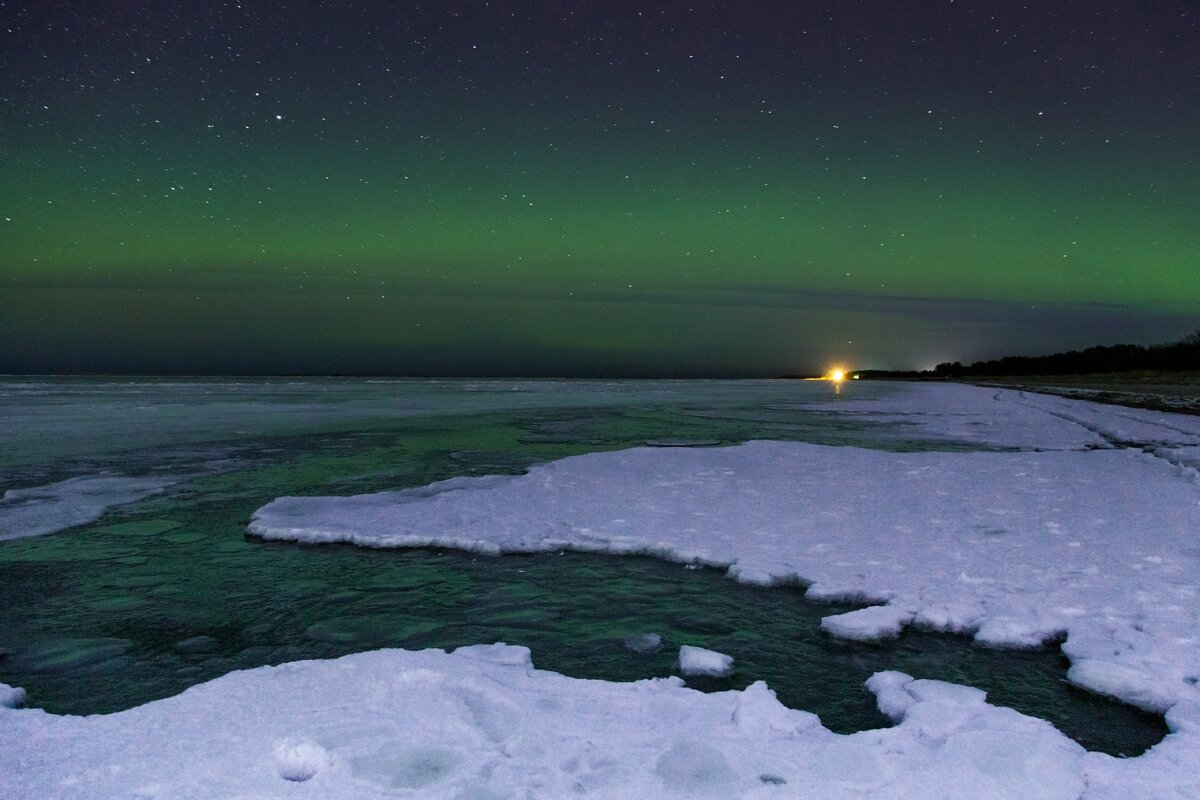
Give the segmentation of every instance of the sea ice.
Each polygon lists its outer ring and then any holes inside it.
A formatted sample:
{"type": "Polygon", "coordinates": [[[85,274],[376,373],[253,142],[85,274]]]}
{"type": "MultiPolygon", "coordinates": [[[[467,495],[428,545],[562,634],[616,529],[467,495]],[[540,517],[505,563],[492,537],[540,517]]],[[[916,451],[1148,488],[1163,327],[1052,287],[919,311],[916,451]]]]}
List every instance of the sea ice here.
{"type": "Polygon", "coordinates": [[[0,499],[0,541],[43,535],[95,521],[109,509],[133,503],[160,492],[174,481],[160,477],[84,476],[38,487],[9,490],[0,499]]]}
{"type": "Polygon", "coordinates": [[[720,797],[947,798],[1195,799],[1200,793],[1195,765],[1200,748],[1200,550],[1196,546],[1200,477],[1188,460],[1200,445],[1200,421],[970,386],[897,386],[875,404],[846,399],[836,409],[903,424],[923,435],[1044,452],[894,453],[767,441],[720,449],[650,448],[577,457],[534,468],[522,477],[455,479],[418,490],[348,498],[281,498],[256,512],[250,531],[266,538],[350,542],[377,547],[438,544],[490,552],[573,549],[655,555],[688,562],[726,565],[732,578],[755,582],[808,581],[810,597],[873,600],[886,604],[828,618],[831,631],[885,633],[911,623],[972,634],[990,644],[1025,645],[1063,635],[1076,684],[1163,711],[1171,734],[1144,755],[1126,760],[1087,752],[1045,722],[990,705],[980,690],[879,672],[867,684],[896,727],[842,736],[826,730],[812,713],[784,708],[762,682],[738,691],[700,695],[673,678],[624,683],[574,679],[533,669],[527,649],[500,645],[414,652],[386,650],[235,672],[167,699],[111,715],[64,718],[33,709],[0,710],[0,797],[109,798],[484,796],[720,797]]]}
{"type": "Polygon", "coordinates": [[[494,644],[444,652],[385,650],[234,672],[173,697],[115,714],[80,717],[50,715],[35,709],[0,709],[0,797],[70,800],[321,797],[327,800],[394,797],[615,797],[764,798],[786,797],[996,800],[1107,800],[1111,798],[1194,798],[1200,791],[1194,764],[1196,730],[1182,729],[1136,760],[1090,755],[1047,723],[987,703],[981,691],[886,671],[867,682],[897,726],[842,736],[826,730],[812,714],[783,707],[761,681],[739,691],[700,694],[672,678],[623,683],[576,679],[533,669],[527,649],[494,644]]]}
{"type": "Polygon", "coordinates": [[[822,387],[783,381],[742,381],[448,380],[410,379],[388,380],[330,379],[178,380],[17,380],[0,376],[0,431],[4,431],[4,448],[0,452],[0,468],[16,465],[51,463],[83,454],[108,456],[135,449],[156,458],[179,455],[196,443],[234,442],[251,438],[379,428],[406,418],[555,410],[588,420],[596,409],[696,406],[725,411],[763,400],[794,398],[798,391],[816,395],[822,387]]]}
{"type": "Polygon", "coordinates": [[[719,652],[695,646],[684,645],[680,647],[678,659],[680,670],[684,675],[719,677],[724,677],[732,674],[734,661],[733,657],[719,652]]]}
{"type": "Polygon", "coordinates": [[[913,621],[914,613],[896,605],[869,606],[869,607],[841,614],[826,616],[821,623],[822,629],[840,638],[864,641],[876,641],[898,636],[901,631],[913,621]]]}
{"type": "Polygon", "coordinates": [[[927,437],[975,430],[975,442],[1015,448],[1038,440],[1047,446],[1038,451],[894,452],[765,440],[722,449],[642,448],[574,457],[532,468],[522,477],[455,479],[416,490],[351,497],[282,497],[255,512],[248,531],[263,538],[395,547],[435,544],[489,553],[570,550],[653,554],[678,561],[727,566],[731,577],[753,583],[804,582],[811,598],[871,601],[886,604],[827,618],[823,627],[835,635],[866,640],[895,635],[910,622],[973,635],[984,645],[1028,647],[1065,637],[1064,651],[1074,662],[1091,661],[1072,676],[1079,685],[1158,710],[1200,697],[1192,677],[1200,673],[1200,550],[1196,545],[1200,504],[1200,476],[1179,458],[1200,445],[1200,419],[971,386],[899,386],[885,399],[842,404],[859,413],[914,422],[927,437]]]}
{"type": "Polygon", "coordinates": [[[11,708],[16,708],[21,706],[26,700],[26,693],[24,689],[17,687],[13,687],[0,682],[0,707],[11,708]]]}

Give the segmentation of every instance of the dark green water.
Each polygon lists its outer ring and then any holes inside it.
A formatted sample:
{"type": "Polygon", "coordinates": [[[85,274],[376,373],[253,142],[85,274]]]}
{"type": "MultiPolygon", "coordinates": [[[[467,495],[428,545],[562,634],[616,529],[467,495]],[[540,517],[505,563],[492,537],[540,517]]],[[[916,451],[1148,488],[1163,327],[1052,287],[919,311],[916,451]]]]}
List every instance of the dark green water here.
{"type": "MultiPolygon", "coordinates": [[[[765,679],[787,705],[817,713],[835,731],[846,732],[888,725],[861,684],[877,670],[890,669],[982,687],[993,701],[1048,720],[1090,749],[1134,756],[1160,740],[1166,731],[1161,718],[1073,689],[1064,682],[1066,662],[1058,651],[1018,652],[980,649],[961,637],[916,632],[881,646],[838,642],[819,632],[820,617],[852,608],[808,603],[798,587],[755,588],[739,585],[712,569],[694,569],[650,559],[567,553],[493,557],[434,550],[378,551],[342,546],[309,547],[248,540],[243,533],[251,511],[281,494],[343,494],[413,486],[456,475],[520,471],[530,463],[654,439],[731,442],[751,438],[799,438],[837,443],[862,438],[862,431],[819,425],[793,413],[685,414],[634,410],[411,420],[385,431],[268,439],[238,447],[235,468],[185,481],[160,497],[70,532],[0,544],[0,647],[13,652],[0,658],[0,680],[27,688],[30,704],[58,713],[111,712],[173,694],[229,671],[306,658],[326,658],[379,647],[443,647],[499,641],[531,647],[536,666],[574,676],[624,681],[671,674],[680,644],[698,645],[732,654],[738,668],[730,679],[689,681],[704,690],[738,688],[765,679]],[[624,646],[625,636],[659,633],[664,649],[638,655],[624,646]]],[[[122,456],[125,465],[137,462],[137,453],[122,456]]]]}

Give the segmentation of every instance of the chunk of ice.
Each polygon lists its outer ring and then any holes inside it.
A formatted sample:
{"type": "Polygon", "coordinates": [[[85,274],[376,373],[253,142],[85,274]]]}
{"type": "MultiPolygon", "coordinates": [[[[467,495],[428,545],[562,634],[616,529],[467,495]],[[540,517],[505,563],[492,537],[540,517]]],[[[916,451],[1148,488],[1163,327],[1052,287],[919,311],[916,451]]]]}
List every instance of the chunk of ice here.
{"type": "Polygon", "coordinates": [[[11,708],[17,708],[25,703],[26,697],[26,693],[23,688],[10,686],[0,682],[0,707],[11,708]]]}
{"type": "Polygon", "coordinates": [[[695,646],[685,645],[680,647],[678,660],[681,672],[685,675],[724,677],[732,674],[734,661],[733,657],[719,652],[695,646]]]}
{"type": "Polygon", "coordinates": [[[821,622],[822,629],[840,638],[862,641],[877,641],[898,636],[904,627],[911,623],[915,613],[890,605],[883,605],[864,608],[841,614],[824,617],[821,622]]]}
{"type": "Polygon", "coordinates": [[[1067,672],[1067,680],[1076,685],[1101,694],[1119,698],[1130,704],[1151,712],[1163,713],[1176,702],[1176,694],[1160,682],[1149,680],[1144,672],[1116,663],[1094,659],[1083,659],[1073,663],[1067,672]]]}

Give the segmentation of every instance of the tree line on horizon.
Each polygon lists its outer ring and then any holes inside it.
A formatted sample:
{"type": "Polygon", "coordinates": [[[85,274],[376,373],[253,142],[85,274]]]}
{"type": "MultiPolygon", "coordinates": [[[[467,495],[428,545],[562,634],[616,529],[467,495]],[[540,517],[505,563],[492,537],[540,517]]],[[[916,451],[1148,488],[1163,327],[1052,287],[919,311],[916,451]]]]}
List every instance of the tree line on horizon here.
{"type": "Polygon", "coordinates": [[[964,365],[958,362],[939,363],[932,372],[922,374],[950,378],[973,376],[1090,374],[1136,371],[1200,371],[1200,328],[1194,332],[1175,342],[1148,346],[1123,344],[1091,347],[1081,351],[1071,351],[1039,356],[1011,356],[964,365]]]}

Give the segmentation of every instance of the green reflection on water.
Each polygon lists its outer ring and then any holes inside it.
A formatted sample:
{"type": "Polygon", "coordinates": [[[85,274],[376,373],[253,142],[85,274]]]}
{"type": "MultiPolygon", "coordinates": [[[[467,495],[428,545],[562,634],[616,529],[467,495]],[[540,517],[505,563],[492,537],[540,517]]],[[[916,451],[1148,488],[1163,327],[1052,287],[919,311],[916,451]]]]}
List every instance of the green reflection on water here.
{"type": "Polygon", "coordinates": [[[1065,660],[1056,652],[1008,652],[977,648],[961,637],[914,632],[879,647],[835,641],[819,632],[819,618],[851,608],[807,603],[797,587],[756,588],[736,584],[717,572],[643,558],[574,554],[490,557],[435,550],[379,551],[343,546],[307,547],[247,540],[243,534],[250,512],[277,496],[288,494],[347,494],[422,485],[452,476],[520,471],[532,463],[652,440],[731,442],[753,438],[862,443],[862,431],[823,426],[792,411],[703,414],[636,409],[408,420],[385,431],[268,439],[242,447],[237,468],[190,480],[124,514],[59,535],[0,543],[1,646],[15,652],[0,660],[0,680],[27,688],[31,704],[64,714],[115,711],[172,694],[235,669],[307,658],[327,658],[378,647],[443,647],[498,641],[530,646],[537,666],[573,676],[625,680],[672,674],[679,645],[692,643],[734,655],[738,669],[730,679],[689,681],[705,690],[741,687],[765,679],[785,704],[817,713],[831,730],[846,732],[887,725],[861,684],[877,670],[892,669],[979,686],[997,703],[1048,719],[1090,749],[1134,755],[1165,735],[1162,719],[1073,689],[1065,684],[1065,660]],[[622,644],[626,636],[653,632],[663,636],[663,650],[634,654],[622,644]]]}

